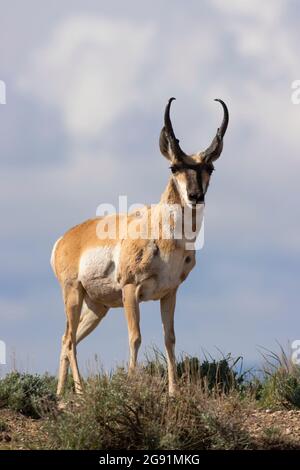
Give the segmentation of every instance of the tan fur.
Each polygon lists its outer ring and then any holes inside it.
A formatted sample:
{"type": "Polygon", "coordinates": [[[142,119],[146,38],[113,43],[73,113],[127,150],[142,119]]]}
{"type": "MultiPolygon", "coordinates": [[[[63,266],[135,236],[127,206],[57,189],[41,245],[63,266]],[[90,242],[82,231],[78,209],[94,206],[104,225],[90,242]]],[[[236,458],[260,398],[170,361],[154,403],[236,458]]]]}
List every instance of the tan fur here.
{"type": "MultiPolygon", "coordinates": [[[[186,278],[195,265],[195,251],[185,249],[184,240],[164,239],[163,235],[162,212],[165,204],[176,204],[181,208],[183,203],[175,181],[172,176],[159,204],[153,207],[147,207],[128,215],[119,214],[116,220],[117,230],[127,223],[143,228],[146,222],[159,221],[157,240],[150,237],[148,232],[146,239],[125,237],[113,239],[109,238],[103,239],[99,238],[103,226],[112,228],[114,221],[113,216],[97,217],[86,221],[72,228],[56,242],[52,253],[51,264],[62,288],[67,318],[66,332],[63,337],[58,388],[58,395],[63,392],[69,363],[71,367],[77,392],[81,392],[81,383],[76,356],[76,344],[92,331],[111,307],[124,306],[129,332],[130,360],[130,370],[134,370],[138,349],[141,341],[139,326],[139,302],[160,299],[169,367],[169,389],[172,394],[175,388],[175,375],[173,347],[173,320],[176,292],[178,287],[186,278]],[[168,311],[171,316],[168,320],[168,311]]],[[[174,229],[174,221],[171,216],[167,229],[174,229]]]]}

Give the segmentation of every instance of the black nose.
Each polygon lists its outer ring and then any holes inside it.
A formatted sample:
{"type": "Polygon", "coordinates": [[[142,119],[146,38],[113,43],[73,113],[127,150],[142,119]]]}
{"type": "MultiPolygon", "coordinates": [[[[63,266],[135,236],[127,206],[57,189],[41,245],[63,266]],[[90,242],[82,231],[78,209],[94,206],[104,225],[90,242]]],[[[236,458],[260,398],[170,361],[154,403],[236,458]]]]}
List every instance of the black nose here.
{"type": "Polygon", "coordinates": [[[194,193],[189,193],[189,195],[188,196],[190,201],[194,203],[200,203],[204,202],[204,195],[199,192],[192,192],[194,193]]]}

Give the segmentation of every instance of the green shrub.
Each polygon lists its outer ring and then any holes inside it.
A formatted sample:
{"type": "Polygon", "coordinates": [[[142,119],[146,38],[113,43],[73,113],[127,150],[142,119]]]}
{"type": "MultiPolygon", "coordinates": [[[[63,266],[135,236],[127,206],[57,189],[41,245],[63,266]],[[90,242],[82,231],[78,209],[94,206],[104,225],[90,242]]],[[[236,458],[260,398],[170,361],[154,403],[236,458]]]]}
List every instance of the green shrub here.
{"type": "Polygon", "coordinates": [[[9,426],[2,420],[0,420],[0,433],[7,432],[9,430],[9,426]]]}
{"type": "Polygon", "coordinates": [[[258,397],[262,406],[269,408],[278,408],[282,407],[290,409],[293,408],[300,408],[300,371],[298,370],[288,373],[287,371],[279,369],[271,375],[266,378],[261,387],[258,397]]]}
{"type": "Polygon", "coordinates": [[[169,398],[167,391],[167,380],[158,373],[152,375],[141,368],[133,377],[128,377],[125,371],[120,369],[109,376],[104,374],[89,378],[85,385],[84,395],[80,398],[74,397],[62,414],[53,414],[52,419],[47,420],[46,427],[48,439],[46,448],[63,449],[169,449],[195,450],[219,448],[226,449],[240,449],[249,447],[249,436],[242,430],[239,409],[238,396],[225,398],[229,401],[225,407],[221,406],[217,400],[208,397],[198,384],[179,384],[179,390],[174,398],[169,398]]]}
{"type": "Polygon", "coordinates": [[[297,408],[300,408],[300,378],[299,369],[298,372],[296,376],[294,375],[287,378],[284,385],[284,389],[282,390],[282,394],[286,401],[288,403],[297,408]]]}
{"type": "MultiPolygon", "coordinates": [[[[244,384],[245,374],[241,373],[242,358],[233,359],[231,355],[229,354],[220,360],[216,360],[205,357],[204,361],[201,363],[198,357],[191,357],[189,356],[183,357],[176,364],[178,379],[185,383],[189,382],[196,383],[209,391],[224,393],[228,393],[233,389],[241,389],[244,384]],[[240,366],[240,372],[236,371],[239,364],[240,366]]],[[[151,375],[158,375],[162,377],[167,377],[167,362],[165,356],[161,351],[154,349],[154,357],[147,357],[147,361],[144,370],[151,375]]]]}
{"type": "Polygon", "coordinates": [[[39,418],[43,412],[43,410],[54,404],[56,400],[55,393],[56,381],[54,378],[47,375],[40,376],[16,372],[13,372],[0,379],[0,407],[6,407],[30,417],[35,418],[39,418]]]}
{"type": "Polygon", "coordinates": [[[241,360],[241,358],[234,360],[230,355],[229,355],[218,361],[205,359],[201,364],[200,361],[197,357],[187,357],[177,363],[177,372],[178,376],[195,382],[199,381],[210,391],[217,391],[223,393],[229,393],[230,390],[239,388],[243,383],[245,377],[234,369],[241,360]]]}
{"type": "Polygon", "coordinates": [[[274,408],[284,407],[285,408],[300,408],[300,369],[299,365],[293,364],[288,356],[281,346],[280,349],[280,354],[269,351],[264,356],[265,360],[264,375],[258,395],[258,399],[263,407],[274,408]]]}

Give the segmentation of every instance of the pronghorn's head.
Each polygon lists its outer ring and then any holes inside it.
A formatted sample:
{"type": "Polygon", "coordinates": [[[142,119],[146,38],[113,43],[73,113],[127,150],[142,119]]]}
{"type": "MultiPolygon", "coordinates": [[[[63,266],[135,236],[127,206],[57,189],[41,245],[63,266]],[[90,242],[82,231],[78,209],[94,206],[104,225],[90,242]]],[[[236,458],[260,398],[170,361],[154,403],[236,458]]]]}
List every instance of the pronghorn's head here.
{"type": "Polygon", "coordinates": [[[205,150],[192,155],[188,155],[180,149],[179,141],[175,136],[170,117],[170,108],[172,101],[176,98],[170,98],[165,110],[164,121],[164,126],[161,132],[159,141],[161,153],[171,162],[171,170],[182,200],[185,204],[189,205],[203,204],[208,187],[211,175],[214,169],[213,162],[220,157],[223,147],[223,139],[228,125],[229,117],[227,106],[221,99],[215,99],[222,104],[224,114],[222,123],[217,132],[210,146],[205,150]]]}

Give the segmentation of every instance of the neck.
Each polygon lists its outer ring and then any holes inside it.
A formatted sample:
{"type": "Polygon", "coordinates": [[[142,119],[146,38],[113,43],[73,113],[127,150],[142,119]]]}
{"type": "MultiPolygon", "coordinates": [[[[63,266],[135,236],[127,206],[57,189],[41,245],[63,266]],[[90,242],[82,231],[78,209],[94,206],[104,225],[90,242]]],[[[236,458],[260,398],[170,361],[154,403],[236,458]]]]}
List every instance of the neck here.
{"type": "Polygon", "coordinates": [[[184,204],[181,197],[175,182],[174,180],[171,176],[165,189],[163,193],[162,194],[160,201],[161,204],[177,204],[183,207],[184,207],[184,204]]]}
{"type": "MultiPolygon", "coordinates": [[[[176,205],[181,208],[180,211],[182,210],[182,215],[187,209],[188,220],[189,220],[188,224],[191,223],[190,229],[193,233],[195,237],[194,241],[197,236],[201,227],[203,216],[203,212],[204,206],[200,205],[196,208],[192,208],[186,205],[181,196],[177,187],[176,183],[172,177],[170,178],[164,192],[162,193],[160,201],[158,205],[156,206],[159,212],[160,212],[162,205],[176,205]]],[[[184,228],[185,220],[183,216],[182,223],[182,227],[183,233],[186,233],[185,226],[184,228]]]]}

